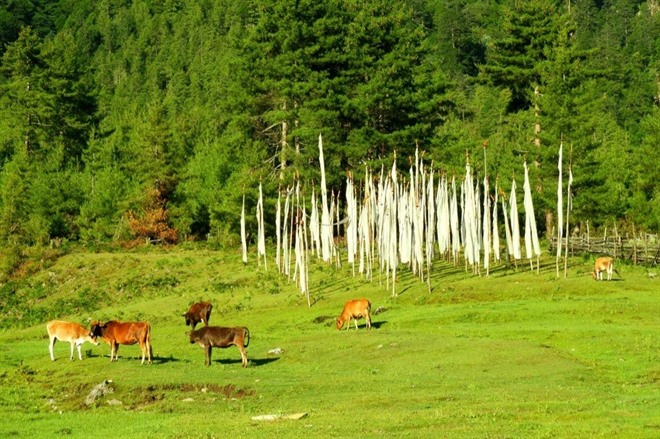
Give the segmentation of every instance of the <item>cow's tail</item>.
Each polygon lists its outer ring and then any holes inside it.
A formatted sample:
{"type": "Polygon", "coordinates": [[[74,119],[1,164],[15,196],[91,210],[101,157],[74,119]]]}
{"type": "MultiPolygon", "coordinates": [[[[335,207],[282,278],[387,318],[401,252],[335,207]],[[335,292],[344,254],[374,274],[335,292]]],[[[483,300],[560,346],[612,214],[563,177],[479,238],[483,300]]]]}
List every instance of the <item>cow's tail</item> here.
{"type": "Polygon", "coordinates": [[[244,327],[245,333],[245,340],[244,347],[248,347],[250,339],[250,333],[248,328],[246,327],[244,327]]]}

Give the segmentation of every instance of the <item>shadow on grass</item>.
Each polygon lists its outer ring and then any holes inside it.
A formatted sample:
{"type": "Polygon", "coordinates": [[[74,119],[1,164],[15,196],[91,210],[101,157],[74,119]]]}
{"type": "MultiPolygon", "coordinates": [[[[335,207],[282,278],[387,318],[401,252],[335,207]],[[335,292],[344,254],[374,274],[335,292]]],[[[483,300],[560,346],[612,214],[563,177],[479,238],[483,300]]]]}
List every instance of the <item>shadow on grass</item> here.
{"type": "MultiPolygon", "coordinates": [[[[279,360],[279,357],[275,357],[271,358],[250,358],[248,361],[248,367],[260,367],[274,362],[279,360]]],[[[218,363],[226,365],[235,364],[240,364],[242,359],[218,359],[216,360],[212,360],[212,363],[218,363]]]]}
{"type": "Polygon", "coordinates": [[[152,358],[152,362],[155,364],[164,364],[172,362],[178,362],[182,361],[172,356],[164,357],[155,356],[153,357],[152,358]]]}
{"type": "MultiPolygon", "coordinates": [[[[371,329],[380,329],[383,325],[387,324],[387,321],[372,321],[371,324],[371,329]]],[[[347,330],[346,326],[344,326],[341,330],[341,332],[352,332],[356,331],[355,324],[352,322],[347,330]]],[[[370,330],[366,328],[366,323],[360,323],[362,324],[358,324],[358,330],[370,330]]]]}
{"type": "MultiPolygon", "coordinates": [[[[319,316],[312,320],[312,323],[318,324],[322,324],[329,328],[335,329],[336,327],[335,322],[337,317],[331,316],[319,316]]],[[[387,323],[386,321],[372,321],[371,326],[375,329],[379,329],[383,325],[387,323]]],[[[355,324],[352,319],[347,330],[346,324],[342,327],[341,331],[346,331],[355,330],[355,324]]],[[[366,329],[366,322],[364,323],[358,323],[358,329],[366,329]]]]}
{"type": "MultiPolygon", "coordinates": [[[[172,356],[166,356],[168,357],[160,356],[152,356],[152,364],[164,364],[174,362],[180,362],[181,360],[172,356]]],[[[120,354],[118,361],[136,361],[141,362],[142,358],[141,355],[137,356],[121,356],[120,354]]],[[[103,354],[92,354],[89,350],[84,358],[105,358],[110,363],[110,356],[103,354]]],[[[146,364],[146,358],[145,361],[146,364]]]]}

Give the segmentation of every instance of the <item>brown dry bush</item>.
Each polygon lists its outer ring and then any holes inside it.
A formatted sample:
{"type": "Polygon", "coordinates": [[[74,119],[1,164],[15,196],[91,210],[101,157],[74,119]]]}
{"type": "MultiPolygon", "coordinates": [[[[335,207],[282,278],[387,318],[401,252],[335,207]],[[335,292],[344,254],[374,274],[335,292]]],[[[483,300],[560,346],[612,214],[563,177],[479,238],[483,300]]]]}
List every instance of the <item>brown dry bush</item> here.
{"type": "Polygon", "coordinates": [[[137,244],[142,242],[155,243],[176,244],[178,240],[178,235],[176,230],[169,225],[169,212],[166,207],[167,200],[162,196],[162,192],[156,188],[152,188],[146,195],[146,206],[141,214],[137,214],[133,211],[127,212],[126,217],[129,228],[135,238],[135,243],[137,244]]]}

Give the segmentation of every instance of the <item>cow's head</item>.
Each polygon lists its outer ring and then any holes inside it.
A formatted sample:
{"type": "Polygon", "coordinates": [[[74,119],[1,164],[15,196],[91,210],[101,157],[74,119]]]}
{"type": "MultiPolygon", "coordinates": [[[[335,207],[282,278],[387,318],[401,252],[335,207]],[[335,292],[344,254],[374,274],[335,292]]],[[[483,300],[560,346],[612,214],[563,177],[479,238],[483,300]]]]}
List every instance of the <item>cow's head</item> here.
{"type": "Polygon", "coordinates": [[[91,325],[90,329],[90,333],[89,335],[92,339],[96,340],[96,338],[102,336],[102,328],[105,326],[100,323],[102,322],[94,321],[91,325]]]}
{"type": "Polygon", "coordinates": [[[341,329],[343,326],[343,320],[341,318],[337,318],[336,321],[336,326],[338,330],[342,330],[341,329]]]}
{"type": "Polygon", "coordinates": [[[184,317],[186,326],[190,326],[192,325],[192,321],[191,316],[189,313],[185,313],[181,316],[184,317]]]}
{"type": "Polygon", "coordinates": [[[192,344],[197,343],[200,339],[201,337],[199,331],[188,331],[190,332],[186,332],[186,334],[189,338],[190,343],[192,344]]]}

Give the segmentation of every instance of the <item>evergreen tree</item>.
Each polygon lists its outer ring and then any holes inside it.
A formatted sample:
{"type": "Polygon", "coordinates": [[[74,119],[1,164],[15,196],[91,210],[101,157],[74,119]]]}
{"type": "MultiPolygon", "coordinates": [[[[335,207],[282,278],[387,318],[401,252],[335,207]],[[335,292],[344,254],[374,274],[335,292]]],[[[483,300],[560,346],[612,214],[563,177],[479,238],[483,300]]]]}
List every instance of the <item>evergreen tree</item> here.
{"type": "Polygon", "coordinates": [[[263,126],[258,128],[271,148],[269,156],[277,159],[279,166],[295,165],[295,173],[319,181],[306,165],[317,156],[316,140],[320,131],[325,135],[329,172],[336,180],[330,184],[340,184],[343,171],[358,166],[365,159],[370,160],[390,156],[395,148],[409,152],[414,150],[415,139],[419,133],[418,120],[419,110],[416,103],[416,75],[422,59],[422,47],[417,43],[425,38],[423,29],[413,19],[413,11],[406,3],[395,7],[389,0],[366,4],[359,2],[301,2],[293,4],[266,1],[243,54],[254,68],[254,89],[264,98],[260,100],[263,126]]]}
{"type": "Polygon", "coordinates": [[[575,199],[573,219],[597,224],[619,220],[649,227],[656,225],[654,151],[660,48],[657,2],[630,0],[554,2],[550,0],[514,1],[437,0],[297,2],[208,0],[46,2],[14,2],[0,8],[0,38],[5,42],[0,70],[0,236],[13,241],[44,242],[55,235],[88,240],[131,239],[131,232],[152,234],[154,227],[172,237],[193,237],[230,242],[238,237],[240,208],[244,188],[249,209],[256,199],[255,186],[262,180],[267,203],[274,203],[277,189],[299,179],[310,184],[318,182],[318,134],[323,133],[328,183],[331,189],[342,191],[346,171],[362,170],[365,162],[377,169],[397,152],[399,166],[406,167],[417,145],[443,172],[461,171],[467,151],[476,173],[481,173],[486,152],[489,176],[498,173],[503,188],[527,158],[538,208],[546,213],[555,209],[556,153],[561,140],[573,164],[575,199]]]}
{"type": "Polygon", "coordinates": [[[1,104],[1,117],[4,121],[5,127],[0,134],[2,137],[0,141],[4,150],[23,147],[29,154],[35,154],[41,148],[48,137],[52,126],[52,98],[44,91],[44,80],[46,65],[41,55],[41,39],[29,28],[24,28],[21,32],[18,40],[9,46],[4,54],[0,71],[7,80],[2,84],[1,104]]]}
{"type": "Polygon", "coordinates": [[[511,90],[511,101],[508,109],[512,112],[528,109],[533,105],[535,89],[539,86],[539,65],[547,59],[546,47],[551,47],[557,35],[556,10],[550,0],[533,0],[531,1],[515,2],[510,7],[505,7],[502,28],[502,36],[498,37],[488,46],[487,51],[486,63],[481,66],[480,78],[485,83],[507,88],[511,90]]]}
{"type": "Polygon", "coordinates": [[[479,15],[474,3],[467,0],[437,0],[427,2],[431,13],[434,32],[429,35],[429,44],[436,49],[439,65],[444,72],[455,74],[463,74],[472,77],[478,75],[478,66],[484,64],[486,48],[480,38],[481,24],[478,20],[479,15]]]}

